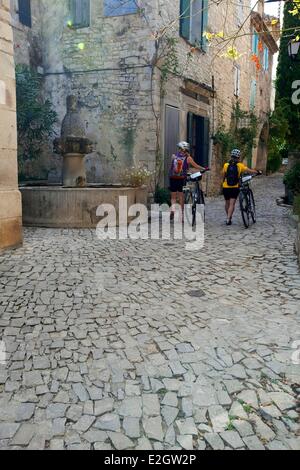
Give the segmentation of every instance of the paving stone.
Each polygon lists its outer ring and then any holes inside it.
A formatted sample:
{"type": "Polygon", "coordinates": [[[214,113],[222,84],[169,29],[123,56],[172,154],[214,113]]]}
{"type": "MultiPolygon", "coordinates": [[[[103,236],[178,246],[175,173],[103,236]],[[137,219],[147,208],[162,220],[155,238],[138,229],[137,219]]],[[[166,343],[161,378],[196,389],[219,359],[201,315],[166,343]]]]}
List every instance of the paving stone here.
{"type": "Polygon", "coordinates": [[[244,444],[239,435],[236,431],[225,431],[220,434],[221,438],[234,449],[237,449],[243,447],[244,444]]]}
{"type": "Polygon", "coordinates": [[[70,406],[66,413],[66,417],[70,420],[74,422],[78,421],[81,416],[82,416],[83,412],[83,407],[80,405],[74,405],[70,406]]]}
{"type": "Polygon", "coordinates": [[[135,451],[144,451],[151,450],[153,449],[150,440],[145,437],[143,437],[138,440],[138,444],[135,448],[135,451]]]}
{"type": "Polygon", "coordinates": [[[96,418],[88,415],[84,415],[78,420],[76,424],[73,425],[73,429],[80,432],[86,432],[92,425],[95,421],[96,418]]]}
{"type": "Polygon", "coordinates": [[[264,441],[268,442],[274,439],[276,436],[272,429],[263,422],[257,415],[251,414],[249,417],[250,422],[254,424],[254,426],[255,432],[260,439],[264,441]]]}
{"type": "Polygon", "coordinates": [[[265,448],[261,441],[259,440],[257,436],[253,435],[254,436],[243,437],[243,440],[249,450],[264,450],[265,448]]]}
{"type": "Polygon", "coordinates": [[[183,420],[177,420],[175,424],[179,432],[179,434],[184,435],[197,435],[198,433],[198,431],[195,425],[193,418],[187,418],[183,420]]]}
{"type": "Polygon", "coordinates": [[[178,401],[177,394],[174,392],[167,392],[163,399],[161,403],[163,405],[175,407],[178,407],[178,401]]]}
{"type": "Polygon", "coordinates": [[[111,444],[99,442],[95,442],[97,443],[94,443],[94,450],[97,451],[108,451],[113,450],[111,444]]]}
{"type": "Polygon", "coordinates": [[[35,409],[35,404],[29,403],[22,403],[18,408],[16,412],[16,422],[27,421],[33,416],[35,409]]]}
{"type": "Polygon", "coordinates": [[[97,419],[97,420],[94,426],[98,429],[106,431],[114,431],[119,432],[120,430],[120,420],[118,415],[116,414],[106,414],[97,419]]]}
{"type": "Polygon", "coordinates": [[[203,435],[204,438],[207,442],[212,448],[214,450],[224,450],[224,443],[217,433],[208,433],[203,435]]]}
{"type": "Polygon", "coordinates": [[[250,423],[246,421],[242,420],[234,420],[233,419],[232,424],[234,427],[238,432],[242,438],[245,437],[253,435],[254,433],[253,429],[250,423]]]}
{"type": "Polygon", "coordinates": [[[36,371],[33,371],[29,372],[24,372],[23,375],[23,383],[25,387],[32,387],[37,386],[44,385],[44,382],[40,373],[41,372],[36,371]]]}
{"type": "Polygon", "coordinates": [[[33,437],[35,433],[39,432],[38,431],[37,427],[33,425],[29,424],[22,424],[15,435],[11,443],[13,445],[25,446],[29,444],[33,437]]]}
{"type": "Polygon", "coordinates": [[[52,439],[50,442],[50,450],[57,451],[64,450],[64,440],[62,439],[52,439]]]}
{"type": "Polygon", "coordinates": [[[174,422],[178,415],[179,411],[176,407],[163,406],[161,410],[161,414],[167,426],[169,426],[174,422]]]}
{"type": "Polygon", "coordinates": [[[89,396],[86,389],[85,388],[81,383],[77,383],[72,385],[72,388],[74,392],[77,396],[80,401],[83,402],[87,401],[89,400],[89,396]]]}
{"type": "MultiPolygon", "coordinates": [[[[103,443],[107,440],[108,436],[106,432],[92,428],[90,428],[89,431],[85,432],[82,437],[87,441],[90,443],[103,443]]],[[[101,450],[103,449],[98,449],[101,450]]]]}
{"type": "Polygon", "coordinates": [[[181,435],[177,436],[177,441],[181,447],[185,450],[193,450],[193,437],[190,435],[181,435]]]}
{"type": "Polygon", "coordinates": [[[172,426],[170,426],[167,431],[165,437],[165,442],[170,445],[175,445],[176,436],[174,427],[172,426]]]}
{"type": "Polygon", "coordinates": [[[238,379],[246,379],[247,377],[245,370],[245,369],[242,365],[238,364],[236,364],[229,368],[227,369],[227,373],[238,379]]]}
{"type": "Polygon", "coordinates": [[[198,439],[197,444],[197,449],[198,451],[202,451],[206,450],[206,444],[204,440],[198,439]]]}
{"type": "Polygon", "coordinates": [[[248,419],[248,416],[242,405],[238,402],[233,402],[233,403],[229,411],[229,416],[233,418],[248,419]]]}
{"type": "Polygon", "coordinates": [[[126,435],[131,438],[137,438],[141,437],[140,423],[138,418],[135,418],[125,417],[123,421],[123,427],[126,435]]]}
{"type": "Polygon", "coordinates": [[[226,391],[222,390],[217,392],[217,400],[219,404],[224,406],[231,405],[232,401],[230,397],[226,391]]]}
{"type": "Polygon", "coordinates": [[[278,408],[273,405],[268,406],[262,407],[260,409],[260,413],[262,416],[263,417],[270,420],[270,419],[275,418],[279,418],[283,415],[282,414],[278,408]]]}
{"type": "Polygon", "coordinates": [[[212,424],[213,429],[215,433],[218,433],[224,431],[228,425],[229,421],[229,416],[227,411],[222,407],[218,405],[207,408],[208,409],[209,417],[212,424]]]}
{"type": "Polygon", "coordinates": [[[121,416],[128,417],[133,417],[140,418],[142,415],[142,399],[138,397],[132,397],[128,398],[125,398],[122,403],[120,407],[118,412],[121,416]]]}
{"type": "Polygon", "coordinates": [[[133,441],[123,434],[115,432],[108,432],[108,435],[112,443],[116,450],[126,450],[130,449],[134,447],[134,445],[133,441]]]}
{"type": "Polygon", "coordinates": [[[52,435],[55,436],[62,436],[65,434],[66,420],[67,419],[61,418],[56,418],[58,419],[54,419],[52,425],[52,435]]]}
{"type": "Polygon", "coordinates": [[[147,416],[156,416],[160,415],[160,404],[159,400],[158,395],[154,394],[143,394],[142,397],[143,414],[147,416]]]}
{"type": "Polygon", "coordinates": [[[240,400],[241,400],[245,403],[248,404],[255,409],[258,409],[258,399],[255,391],[251,390],[245,390],[243,391],[237,395],[237,399],[240,400]]]}
{"type": "Polygon", "coordinates": [[[95,416],[100,416],[106,413],[114,410],[114,400],[110,398],[105,398],[103,399],[95,402],[94,405],[94,410],[95,416]]]}
{"type": "Polygon", "coordinates": [[[193,404],[192,399],[186,398],[182,398],[181,408],[183,413],[185,417],[192,417],[193,415],[193,404]]]}
{"type": "Polygon", "coordinates": [[[13,437],[16,433],[18,430],[20,426],[20,424],[12,423],[0,423],[0,439],[9,439],[13,437]]]}
{"type": "Polygon", "coordinates": [[[271,399],[277,406],[280,410],[284,411],[295,407],[296,405],[296,401],[294,397],[283,392],[270,392],[269,395],[271,399]]]}
{"type": "Polygon", "coordinates": [[[50,419],[61,418],[65,417],[68,406],[64,404],[49,404],[49,405],[46,410],[47,419],[50,419]]]}
{"type": "Polygon", "coordinates": [[[164,437],[164,435],[162,427],[162,422],[161,417],[156,417],[150,418],[152,417],[147,417],[143,419],[143,425],[145,433],[148,439],[151,439],[159,441],[163,441],[164,437]]]}
{"type": "Polygon", "coordinates": [[[273,440],[272,442],[268,443],[266,447],[267,447],[268,450],[289,450],[288,446],[285,445],[281,442],[277,440],[273,440]]]}

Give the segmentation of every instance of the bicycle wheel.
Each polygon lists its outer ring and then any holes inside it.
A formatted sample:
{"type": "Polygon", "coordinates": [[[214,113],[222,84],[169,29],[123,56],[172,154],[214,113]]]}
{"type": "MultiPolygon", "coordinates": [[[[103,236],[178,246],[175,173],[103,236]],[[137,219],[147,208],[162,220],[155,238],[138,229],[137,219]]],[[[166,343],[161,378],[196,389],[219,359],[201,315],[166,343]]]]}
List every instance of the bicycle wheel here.
{"type": "Polygon", "coordinates": [[[194,228],[196,221],[196,209],[195,198],[193,193],[191,190],[187,190],[185,196],[185,205],[191,207],[191,213],[185,206],[185,216],[189,224],[191,224],[194,228]],[[190,217],[191,214],[191,219],[190,217]]]}
{"type": "Polygon", "coordinates": [[[250,222],[249,206],[247,194],[243,191],[241,191],[240,194],[239,198],[240,204],[240,208],[243,221],[245,228],[249,228],[250,222]]]}
{"type": "Polygon", "coordinates": [[[203,222],[205,222],[205,201],[204,194],[202,190],[200,190],[199,195],[199,200],[198,204],[200,205],[201,209],[200,209],[203,222]]]}
{"type": "Polygon", "coordinates": [[[257,219],[256,218],[256,206],[254,198],[253,192],[250,188],[249,193],[249,200],[250,212],[252,219],[253,223],[255,224],[257,219]]]}

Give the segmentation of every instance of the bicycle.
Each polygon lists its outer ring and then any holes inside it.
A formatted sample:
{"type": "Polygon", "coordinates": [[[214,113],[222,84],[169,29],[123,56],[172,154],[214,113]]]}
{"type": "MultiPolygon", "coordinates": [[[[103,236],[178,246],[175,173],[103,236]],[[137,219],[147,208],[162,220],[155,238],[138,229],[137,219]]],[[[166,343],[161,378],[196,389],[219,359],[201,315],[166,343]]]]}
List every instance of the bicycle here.
{"type": "Polygon", "coordinates": [[[185,200],[185,204],[192,206],[192,224],[193,228],[196,224],[197,212],[197,206],[201,205],[201,212],[202,220],[205,221],[205,200],[204,193],[202,189],[201,182],[204,174],[211,169],[206,169],[199,172],[192,174],[188,174],[187,178],[187,182],[193,183],[192,187],[190,186],[184,186],[185,200]]]}
{"type": "MultiPolygon", "coordinates": [[[[254,198],[253,192],[250,186],[251,181],[255,176],[249,175],[241,177],[241,185],[239,198],[241,214],[245,228],[249,228],[250,224],[250,216],[252,219],[254,225],[257,221],[256,214],[256,206],[254,198]]],[[[257,176],[258,176],[262,173],[260,173],[257,176]]]]}

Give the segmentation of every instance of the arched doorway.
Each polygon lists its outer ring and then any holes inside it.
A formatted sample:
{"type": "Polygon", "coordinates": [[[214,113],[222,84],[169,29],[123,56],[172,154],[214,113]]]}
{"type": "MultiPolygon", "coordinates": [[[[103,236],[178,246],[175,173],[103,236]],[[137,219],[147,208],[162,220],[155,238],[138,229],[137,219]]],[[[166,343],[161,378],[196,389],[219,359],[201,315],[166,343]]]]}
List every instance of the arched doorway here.
{"type": "Polygon", "coordinates": [[[256,168],[263,171],[266,171],[267,165],[267,160],[268,150],[267,146],[269,133],[269,126],[268,122],[265,122],[261,130],[258,141],[257,153],[256,164],[256,168]]]}

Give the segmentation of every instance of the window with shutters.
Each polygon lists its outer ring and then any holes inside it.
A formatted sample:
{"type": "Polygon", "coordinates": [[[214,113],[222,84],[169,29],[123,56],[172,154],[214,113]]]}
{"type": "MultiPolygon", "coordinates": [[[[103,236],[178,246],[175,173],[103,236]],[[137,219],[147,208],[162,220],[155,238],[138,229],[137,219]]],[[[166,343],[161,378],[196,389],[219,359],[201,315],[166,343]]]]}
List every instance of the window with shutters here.
{"type": "Polygon", "coordinates": [[[70,0],[71,19],[72,25],[75,28],[82,28],[89,27],[90,25],[90,0],[70,0]]]}
{"type": "Polygon", "coordinates": [[[263,63],[264,71],[268,71],[269,67],[269,52],[268,47],[264,46],[264,58],[263,63]]]}
{"type": "Polygon", "coordinates": [[[203,50],[207,50],[207,40],[203,34],[207,31],[208,17],[208,0],[181,0],[180,5],[180,35],[192,44],[203,49],[203,50]]]}
{"type": "Polygon", "coordinates": [[[104,0],[104,16],[119,16],[138,13],[137,12],[138,10],[138,6],[136,0],[104,0]]]}
{"type": "Polygon", "coordinates": [[[18,4],[19,20],[22,24],[31,28],[32,24],[31,13],[31,0],[18,0],[18,4]]]}
{"type": "Polygon", "coordinates": [[[236,65],[234,65],[234,95],[237,97],[241,96],[240,95],[240,82],[241,72],[240,68],[236,65]]]}
{"type": "Polygon", "coordinates": [[[258,55],[258,51],[259,37],[256,31],[254,31],[252,38],[252,50],[253,54],[254,54],[258,55]]]}

